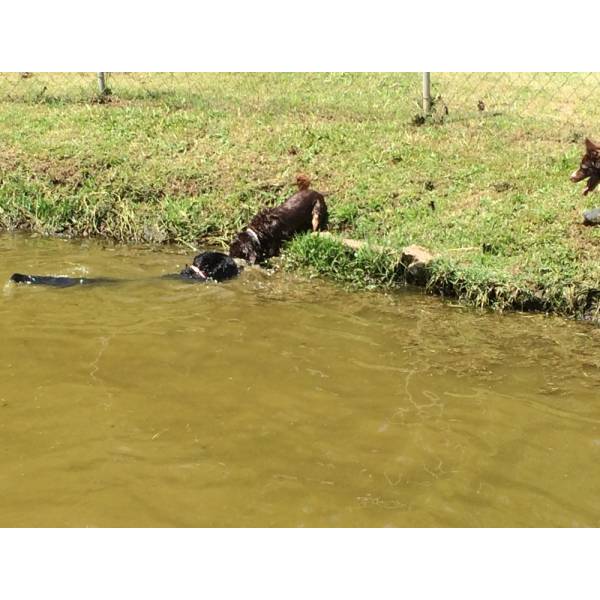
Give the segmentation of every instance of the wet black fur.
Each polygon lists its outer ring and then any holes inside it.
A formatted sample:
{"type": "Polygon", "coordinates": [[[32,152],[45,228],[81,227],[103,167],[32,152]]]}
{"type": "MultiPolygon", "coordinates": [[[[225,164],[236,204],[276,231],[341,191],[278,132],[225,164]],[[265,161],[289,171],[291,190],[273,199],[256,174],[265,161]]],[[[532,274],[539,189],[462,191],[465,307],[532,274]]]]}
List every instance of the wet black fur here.
{"type": "Polygon", "coordinates": [[[78,285],[86,285],[98,283],[113,283],[118,280],[107,278],[78,278],[30,275],[15,273],[10,278],[11,282],[35,285],[47,285],[57,287],[70,287],[78,285]]]}
{"type": "MultiPolygon", "coordinates": [[[[236,277],[240,272],[234,260],[227,255],[219,252],[203,252],[195,257],[192,264],[197,269],[187,266],[178,274],[168,275],[164,278],[174,278],[200,282],[215,281],[220,282],[236,277]]],[[[15,273],[9,278],[11,282],[34,285],[45,285],[62,288],[71,287],[81,285],[116,283],[122,280],[107,278],[79,278],[44,276],[15,273]]]]}
{"type": "Polygon", "coordinates": [[[181,271],[180,275],[185,278],[203,280],[224,281],[236,277],[239,273],[239,268],[233,259],[228,255],[218,252],[204,252],[195,257],[192,264],[203,273],[207,276],[203,276],[193,269],[186,265],[185,269],[181,271]]]}

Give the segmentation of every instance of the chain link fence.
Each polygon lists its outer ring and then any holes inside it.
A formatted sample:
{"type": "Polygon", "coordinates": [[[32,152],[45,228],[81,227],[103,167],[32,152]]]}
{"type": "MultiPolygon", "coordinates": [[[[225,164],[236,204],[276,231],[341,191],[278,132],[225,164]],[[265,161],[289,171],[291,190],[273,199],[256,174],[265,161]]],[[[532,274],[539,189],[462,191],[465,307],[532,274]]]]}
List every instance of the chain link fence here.
{"type": "MultiPolygon", "coordinates": [[[[387,79],[395,76],[399,84],[397,88],[389,87],[389,94],[396,94],[398,106],[417,113],[421,111],[433,118],[466,118],[484,114],[489,115],[508,114],[530,118],[537,117],[562,120],[578,124],[593,125],[600,112],[597,93],[600,88],[600,73],[501,73],[497,72],[457,73],[402,73],[381,75],[387,79]],[[429,85],[424,79],[429,76],[429,85]]],[[[22,73],[0,73],[0,101],[17,102],[97,102],[142,101],[168,99],[195,100],[219,84],[219,78],[226,78],[228,74],[200,73],[99,73],[91,72],[69,73],[22,73]]],[[[322,74],[313,75],[319,80],[327,83],[328,77],[341,78],[343,74],[322,74]]],[[[247,73],[246,78],[260,78],[261,74],[247,73]]],[[[361,74],[348,74],[360,78],[361,74]]]]}
{"type": "Polygon", "coordinates": [[[456,115],[466,116],[478,113],[508,113],[526,117],[552,118],[579,123],[590,121],[599,114],[597,95],[600,90],[600,73],[517,73],[480,72],[476,73],[431,73],[431,85],[432,111],[441,111],[456,115]]]}

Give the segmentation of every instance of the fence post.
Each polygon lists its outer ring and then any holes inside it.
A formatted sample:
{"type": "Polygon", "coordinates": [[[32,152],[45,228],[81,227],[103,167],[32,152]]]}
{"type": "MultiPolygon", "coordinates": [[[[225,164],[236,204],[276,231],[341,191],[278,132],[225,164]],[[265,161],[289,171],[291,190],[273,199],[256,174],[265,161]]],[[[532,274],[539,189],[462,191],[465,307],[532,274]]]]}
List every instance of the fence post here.
{"type": "Polygon", "coordinates": [[[98,86],[100,95],[102,96],[106,95],[106,90],[105,73],[103,72],[98,72],[97,74],[98,86]]]}
{"type": "Polygon", "coordinates": [[[431,108],[431,83],[430,72],[423,72],[422,85],[422,100],[423,112],[426,116],[430,114],[431,108]]]}

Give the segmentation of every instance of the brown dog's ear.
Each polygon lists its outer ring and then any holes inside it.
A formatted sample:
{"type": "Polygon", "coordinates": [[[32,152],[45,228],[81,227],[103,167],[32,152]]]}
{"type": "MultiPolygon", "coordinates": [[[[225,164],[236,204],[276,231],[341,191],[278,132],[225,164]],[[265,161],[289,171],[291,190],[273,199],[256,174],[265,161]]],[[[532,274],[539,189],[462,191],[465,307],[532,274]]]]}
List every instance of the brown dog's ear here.
{"type": "Polygon", "coordinates": [[[588,138],[586,138],[585,141],[586,150],[589,152],[593,152],[599,150],[600,150],[600,147],[599,147],[593,142],[588,138]]]}

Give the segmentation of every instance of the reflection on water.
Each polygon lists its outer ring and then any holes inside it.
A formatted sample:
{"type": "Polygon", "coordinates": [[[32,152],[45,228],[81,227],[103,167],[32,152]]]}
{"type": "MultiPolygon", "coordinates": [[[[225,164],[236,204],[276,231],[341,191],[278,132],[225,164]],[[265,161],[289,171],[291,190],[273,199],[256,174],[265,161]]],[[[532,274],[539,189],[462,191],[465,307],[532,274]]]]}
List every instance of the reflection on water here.
{"type": "Polygon", "coordinates": [[[191,257],[174,249],[135,248],[2,235],[0,286],[0,526],[600,526],[600,330],[591,326],[538,315],[497,315],[460,308],[417,293],[348,293],[332,285],[253,269],[228,284],[194,285],[153,278],[179,269],[191,257]],[[3,285],[13,271],[60,275],[113,276],[131,280],[120,285],[64,289],[3,285]]]}

